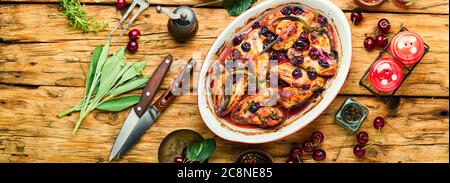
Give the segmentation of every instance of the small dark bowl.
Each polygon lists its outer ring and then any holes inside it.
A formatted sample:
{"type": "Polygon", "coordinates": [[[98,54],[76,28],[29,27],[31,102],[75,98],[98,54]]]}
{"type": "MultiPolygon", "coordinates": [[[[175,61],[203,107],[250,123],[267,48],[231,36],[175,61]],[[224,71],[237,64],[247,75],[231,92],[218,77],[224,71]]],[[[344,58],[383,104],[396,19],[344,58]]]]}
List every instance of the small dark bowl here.
{"type": "Polygon", "coordinates": [[[371,2],[371,3],[365,1],[367,0],[354,0],[354,1],[360,8],[370,10],[375,9],[382,5],[383,4],[385,0],[375,0],[375,2],[371,2]]]}
{"type": "Polygon", "coordinates": [[[259,150],[246,150],[238,155],[234,162],[236,163],[273,163],[273,159],[272,159],[271,155],[263,151],[259,150]],[[246,161],[247,159],[247,162],[246,161]]]}

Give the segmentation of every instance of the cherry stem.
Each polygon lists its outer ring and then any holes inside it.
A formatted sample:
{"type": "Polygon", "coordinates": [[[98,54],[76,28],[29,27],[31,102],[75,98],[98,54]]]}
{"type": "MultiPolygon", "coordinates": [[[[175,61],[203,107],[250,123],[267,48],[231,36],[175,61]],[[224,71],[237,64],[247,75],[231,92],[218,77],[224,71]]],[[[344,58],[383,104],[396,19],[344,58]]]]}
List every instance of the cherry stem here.
{"type": "Polygon", "coordinates": [[[297,155],[296,154],[297,160],[298,158],[299,163],[303,163],[303,162],[299,156],[297,155]]]}
{"type": "Polygon", "coordinates": [[[377,138],[376,142],[380,145],[382,144],[381,139],[381,128],[378,128],[377,138]]]}
{"type": "Polygon", "coordinates": [[[371,143],[367,145],[362,148],[365,149],[373,145],[373,143],[371,143]]]}

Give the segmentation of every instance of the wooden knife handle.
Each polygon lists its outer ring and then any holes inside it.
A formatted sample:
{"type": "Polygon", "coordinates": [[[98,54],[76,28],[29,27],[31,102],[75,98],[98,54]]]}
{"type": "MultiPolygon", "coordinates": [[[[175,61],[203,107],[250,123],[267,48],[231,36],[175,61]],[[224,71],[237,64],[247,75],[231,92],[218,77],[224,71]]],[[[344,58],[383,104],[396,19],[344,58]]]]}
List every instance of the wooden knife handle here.
{"type": "Polygon", "coordinates": [[[154,104],[155,107],[161,112],[169,106],[173,100],[174,100],[175,96],[172,92],[171,90],[167,89],[161,96],[154,104]]]}
{"type": "Polygon", "coordinates": [[[158,99],[154,104],[155,107],[161,112],[169,106],[175,98],[176,96],[181,94],[181,92],[182,88],[178,88],[184,83],[190,81],[188,78],[194,69],[196,62],[195,60],[191,59],[186,65],[181,72],[169,87],[158,99]]]}
{"type": "Polygon", "coordinates": [[[148,81],[143,90],[139,103],[134,107],[134,111],[135,111],[138,117],[140,117],[144,114],[156,93],[163,79],[171,65],[173,60],[171,54],[169,54],[160,64],[148,81]]]}

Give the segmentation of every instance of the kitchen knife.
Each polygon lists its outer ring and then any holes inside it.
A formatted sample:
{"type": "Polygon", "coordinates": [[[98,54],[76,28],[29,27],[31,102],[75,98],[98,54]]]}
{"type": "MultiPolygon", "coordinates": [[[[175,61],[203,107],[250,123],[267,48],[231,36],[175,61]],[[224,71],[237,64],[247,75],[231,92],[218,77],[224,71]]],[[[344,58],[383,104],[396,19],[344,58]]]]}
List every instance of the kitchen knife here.
{"type": "Polygon", "coordinates": [[[143,90],[140,100],[138,104],[132,108],[125,121],[113,145],[110,155],[110,160],[117,155],[118,155],[121,149],[120,148],[124,145],[125,141],[124,140],[130,135],[133,130],[133,128],[138,122],[138,121],[143,115],[146,111],[162,81],[172,63],[172,56],[170,53],[160,64],[154,72],[151,77],[148,81],[143,90]]]}
{"type": "Polygon", "coordinates": [[[117,145],[116,151],[113,151],[110,156],[110,161],[115,158],[117,159],[131,148],[150,127],[156,120],[159,116],[163,110],[167,108],[175,98],[178,95],[183,91],[182,84],[190,81],[190,74],[195,66],[196,62],[195,60],[191,59],[181,72],[168,88],[159,98],[140,118],[137,122],[131,123],[125,123],[123,128],[127,129],[126,134],[120,134],[115,142],[122,142],[119,144],[114,144],[115,147],[117,145]]]}

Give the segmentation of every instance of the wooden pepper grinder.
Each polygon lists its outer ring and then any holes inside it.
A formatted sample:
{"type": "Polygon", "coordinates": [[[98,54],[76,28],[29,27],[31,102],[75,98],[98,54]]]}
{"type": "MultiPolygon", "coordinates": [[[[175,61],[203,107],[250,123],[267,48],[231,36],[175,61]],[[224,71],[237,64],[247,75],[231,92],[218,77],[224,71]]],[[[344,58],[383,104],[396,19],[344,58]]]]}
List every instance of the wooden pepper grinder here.
{"type": "Polygon", "coordinates": [[[197,33],[198,29],[198,21],[196,17],[195,13],[190,7],[184,6],[180,6],[175,9],[173,13],[167,9],[160,6],[156,6],[156,12],[159,13],[164,13],[170,18],[168,22],[168,28],[169,32],[175,40],[182,42],[188,41],[190,39],[197,33]]]}

